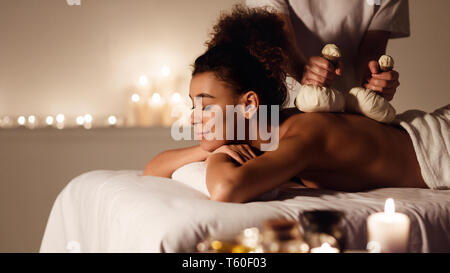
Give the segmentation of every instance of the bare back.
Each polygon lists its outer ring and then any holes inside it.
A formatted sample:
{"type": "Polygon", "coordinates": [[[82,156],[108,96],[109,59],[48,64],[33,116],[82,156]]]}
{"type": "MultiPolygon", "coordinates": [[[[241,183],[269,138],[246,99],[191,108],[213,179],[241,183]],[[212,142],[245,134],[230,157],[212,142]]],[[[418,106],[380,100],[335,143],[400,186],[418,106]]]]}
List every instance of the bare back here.
{"type": "Polygon", "coordinates": [[[300,113],[295,111],[290,113],[286,119],[281,121],[280,132],[280,139],[297,135],[307,130],[316,132],[317,140],[314,144],[317,152],[316,158],[311,159],[312,164],[297,175],[306,186],[314,188],[324,188],[348,191],[358,191],[372,188],[385,187],[416,187],[423,188],[427,187],[422,178],[412,143],[407,133],[401,128],[380,123],[359,115],[327,113],[300,113]]]}

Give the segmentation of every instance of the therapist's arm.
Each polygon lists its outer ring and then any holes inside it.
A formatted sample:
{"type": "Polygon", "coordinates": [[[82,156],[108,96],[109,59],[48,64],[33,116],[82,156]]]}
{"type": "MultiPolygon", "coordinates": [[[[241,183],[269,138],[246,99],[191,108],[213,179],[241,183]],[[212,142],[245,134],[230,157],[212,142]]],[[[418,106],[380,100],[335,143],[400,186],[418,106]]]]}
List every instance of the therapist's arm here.
{"type": "MultiPolygon", "coordinates": [[[[380,73],[377,61],[381,55],[386,54],[386,50],[390,32],[384,31],[373,30],[366,33],[361,43],[359,48],[355,66],[358,79],[362,86],[378,92],[388,100],[392,100],[393,97],[399,84],[398,80],[399,76],[398,72],[394,70],[387,72],[382,72],[380,73]]],[[[393,57],[395,61],[395,56],[393,56],[393,57]]]]}
{"type": "Polygon", "coordinates": [[[283,20],[284,24],[284,30],[286,34],[289,41],[289,46],[291,46],[287,49],[289,59],[288,74],[292,77],[299,82],[301,82],[303,75],[305,65],[307,61],[306,58],[298,45],[293,28],[292,24],[288,15],[280,13],[277,15],[283,20]]]}

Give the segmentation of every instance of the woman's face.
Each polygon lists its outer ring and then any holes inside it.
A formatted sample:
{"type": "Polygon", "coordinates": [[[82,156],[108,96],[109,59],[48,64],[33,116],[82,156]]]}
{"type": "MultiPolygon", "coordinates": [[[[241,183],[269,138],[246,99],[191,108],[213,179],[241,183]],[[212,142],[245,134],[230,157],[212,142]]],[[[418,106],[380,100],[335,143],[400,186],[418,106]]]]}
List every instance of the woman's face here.
{"type": "Polygon", "coordinates": [[[211,152],[223,145],[227,144],[234,141],[237,132],[236,128],[237,122],[236,120],[237,114],[234,115],[233,122],[228,117],[229,123],[234,122],[234,124],[227,124],[234,127],[234,134],[233,139],[227,140],[226,135],[227,118],[226,115],[226,106],[230,105],[234,106],[244,102],[241,95],[238,94],[226,84],[218,79],[213,72],[204,72],[194,75],[191,80],[189,95],[193,103],[193,111],[191,115],[191,123],[194,127],[195,140],[200,140],[200,145],[203,149],[211,152]],[[222,118],[219,114],[216,120],[217,111],[222,111],[222,118]]]}

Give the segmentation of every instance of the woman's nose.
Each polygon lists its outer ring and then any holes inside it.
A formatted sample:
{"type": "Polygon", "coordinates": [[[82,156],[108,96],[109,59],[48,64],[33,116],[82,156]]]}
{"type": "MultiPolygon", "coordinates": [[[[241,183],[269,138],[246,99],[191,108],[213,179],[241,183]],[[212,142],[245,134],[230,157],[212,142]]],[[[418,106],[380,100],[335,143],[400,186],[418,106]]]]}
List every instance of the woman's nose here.
{"type": "Polygon", "coordinates": [[[193,125],[194,125],[194,110],[191,111],[190,120],[190,124],[193,125]]]}
{"type": "Polygon", "coordinates": [[[201,112],[196,114],[195,115],[196,110],[192,110],[190,117],[190,121],[191,125],[195,125],[196,124],[201,123],[201,112]]]}

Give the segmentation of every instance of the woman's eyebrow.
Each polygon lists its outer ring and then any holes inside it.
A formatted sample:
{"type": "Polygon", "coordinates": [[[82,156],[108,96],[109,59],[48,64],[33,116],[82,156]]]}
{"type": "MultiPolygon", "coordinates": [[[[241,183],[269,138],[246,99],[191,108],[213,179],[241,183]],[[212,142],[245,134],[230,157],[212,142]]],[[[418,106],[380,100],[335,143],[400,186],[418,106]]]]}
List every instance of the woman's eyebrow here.
{"type": "MultiPolygon", "coordinates": [[[[209,95],[211,94],[205,93],[201,93],[194,96],[197,98],[197,97],[204,98],[209,98],[213,99],[216,97],[209,95]]],[[[189,93],[189,97],[192,99],[191,95],[189,93]]]]}
{"type": "MultiPolygon", "coordinates": [[[[205,93],[201,93],[194,96],[196,97],[200,97],[204,98],[202,97],[209,98],[215,98],[215,97],[209,94],[205,93]]],[[[192,99],[191,95],[189,93],[189,97],[192,99]]]]}

